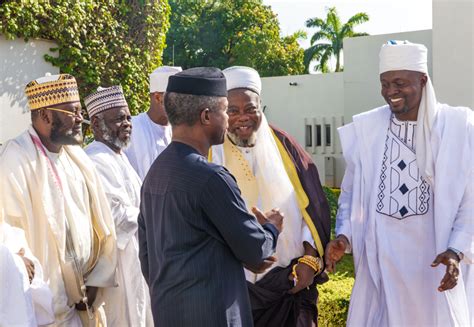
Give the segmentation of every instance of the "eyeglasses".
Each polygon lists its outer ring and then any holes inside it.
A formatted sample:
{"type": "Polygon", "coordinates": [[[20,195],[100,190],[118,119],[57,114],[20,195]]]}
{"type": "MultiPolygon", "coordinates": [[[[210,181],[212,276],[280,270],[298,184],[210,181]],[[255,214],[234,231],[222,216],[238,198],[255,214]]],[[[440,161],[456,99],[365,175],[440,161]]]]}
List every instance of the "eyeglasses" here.
{"type": "Polygon", "coordinates": [[[69,116],[78,117],[82,118],[83,114],[82,109],[76,112],[74,112],[57,108],[49,107],[45,107],[47,108],[41,108],[43,109],[55,111],[61,112],[67,114],[69,116]]]}
{"type": "Polygon", "coordinates": [[[64,113],[65,114],[72,117],[76,118],[80,118],[84,121],[81,121],[86,124],[90,124],[90,121],[83,119],[84,114],[82,110],[82,109],[76,112],[74,112],[57,108],[49,107],[45,107],[47,108],[42,108],[42,109],[55,111],[64,113]]]}

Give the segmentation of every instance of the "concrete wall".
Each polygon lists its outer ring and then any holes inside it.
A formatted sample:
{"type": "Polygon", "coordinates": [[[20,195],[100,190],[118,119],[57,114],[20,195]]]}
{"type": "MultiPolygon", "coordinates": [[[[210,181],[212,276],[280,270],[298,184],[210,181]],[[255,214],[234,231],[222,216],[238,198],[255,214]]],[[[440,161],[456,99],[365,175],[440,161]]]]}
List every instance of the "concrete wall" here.
{"type": "Polygon", "coordinates": [[[11,138],[16,136],[26,129],[30,122],[30,116],[25,95],[24,94],[24,88],[29,81],[44,75],[47,72],[54,74],[60,73],[58,69],[45,61],[43,57],[47,53],[52,54],[48,50],[56,45],[51,42],[43,40],[37,40],[26,42],[22,39],[7,40],[0,34],[0,144],[11,138]]]}
{"type": "Polygon", "coordinates": [[[433,0],[433,70],[434,84],[438,100],[443,103],[447,103],[454,106],[467,106],[474,109],[474,0],[433,0]]]}
{"type": "Polygon", "coordinates": [[[269,121],[277,126],[282,128],[296,138],[301,145],[311,154],[319,170],[320,177],[323,183],[333,186],[338,184],[335,167],[338,163],[335,157],[340,158],[341,150],[336,138],[336,128],[343,124],[342,118],[344,113],[343,84],[343,73],[334,74],[306,75],[263,78],[262,103],[265,109],[265,113],[269,121]],[[320,146],[316,145],[317,127],[320,131],[320,146]],[[329,125],[330,134],[326,139],[325,126],[329,125]],[[307,136],[311,144],[306,140],[307,136]]]}

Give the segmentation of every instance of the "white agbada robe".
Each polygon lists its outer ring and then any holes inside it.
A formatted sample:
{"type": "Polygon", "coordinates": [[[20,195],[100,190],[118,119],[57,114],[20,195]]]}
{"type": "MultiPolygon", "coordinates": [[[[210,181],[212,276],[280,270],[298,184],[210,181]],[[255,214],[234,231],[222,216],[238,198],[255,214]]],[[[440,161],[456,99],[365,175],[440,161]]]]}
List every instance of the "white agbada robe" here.
{"type": "Polygon", "coordinates": [[[118,255],[118,287],[105,290],[104,294],[105,312],[109,326],[153,326],[153,320],[150,307],[149,291],[141,271],[138,255],[137,224],[137,219],[139,212],[141,181],[130,164],[126,155],[116,153],[103,143],[94,140],[85,150],[93,162],[102,180],[107,198],[110,204],[116,228],[118,255]]]}
{"type": "Polygon", "coordinates": [[[346,235],[350,241],[355,263],[356,279],[352,293],[347,326],[470,326],[470,307],[467,300],[473,295],[473,281],[470,272],[474,249],[474,232],[472,220],[474,209],[473,174],[474,146],[473,114],[468,108],[455,108],[439,104],[437,117],[432,130],[431,145],[435,159],[434,186],[421,197],[426,188],[420,184],[403,186],[408,176],[401,176],[401,167],[406,166],[403,170],[415,176],[416,157],[408,152],[402,153],[408,162],[401,164],[399,158],[391,154],[392,139],[387,142],[391,113],[387,105],[354,117],[354,122],[339,129],[342,147],[347,166],[343,180],[336,225],[336,233],[346,235]],[[445,272],[445,266],[429,267],[437,254],[444,252],[449,246],[464,252],[458,284],[454,289],[439,293],[437,288],[445,272]],[[388,189],[396,195],[391,199],[388,189]],[[385,175],[385,186],[380,186],[385,175]],[[405,198],[397,196],[403,193],[407,194],[405,198]],[[412,207],[405,207],[409,202],[412,207]]]}
{"type": "Polygon", "coordinates": [[[53,295],[53,303],[56,326],[80,326],[102,319],[101,296],[103,288],[115,285],[116,252],[115,247],[115,232],[110,210],[105,204],[106,199],[98,176],[91,161],[79,146],[63,146],[59,153],[50,153],[42,144],[34,128],[30,128],[15,139],[10,140],[3,146],[0,156],[0,202],[5,221],[11,225],[20,228],[24,231],[28,247],[41,264],[43,269],[43,281],[47,283],[53,295]],[[95,314],[88,323],[87,312],[80,312],[68,304],[71,300],[68,295],[66,285],[66,278],[74,288],[80,283],[80,274],[93,264],[90,260],[93,253],[95,263],[91,271],[87,272],[85,285],[98,287],[99,291],[94,305],[95,314]],[[74,273],[64,275],[62,268],[70,262],[68,242],[75,251],[74,273]],[[66,232],[69,226],[70,233],[66,232]]]}
{"type": "Polygon", "coordinates": [[[163,150],[170,144],[172,133],[170,125],[163,126],[155,123],[152,121],[147,113],[142,113],[132,118],[133,133],[131,137],[130,146],[124,151],[133,167],[142,181],[143,181],[149,169],[154,161],[163,150]]]}
{"type": "Polygon", "coordinates": [[[49,288],[43,280],[43,274],[41,265],[38,260],[34,257],[28,247],[22,230],[12,227],[5,223],[0,222],[0,285],[2,285],[0,292],[0,326],[30,326],[47,325],[54,322],[53,301],[52,294],[49,288]],[[35,269],[34,279],[30,283],[24,261],[17,253],[23,248],[25,252],[24,256],[33,261],[35,269]]]}

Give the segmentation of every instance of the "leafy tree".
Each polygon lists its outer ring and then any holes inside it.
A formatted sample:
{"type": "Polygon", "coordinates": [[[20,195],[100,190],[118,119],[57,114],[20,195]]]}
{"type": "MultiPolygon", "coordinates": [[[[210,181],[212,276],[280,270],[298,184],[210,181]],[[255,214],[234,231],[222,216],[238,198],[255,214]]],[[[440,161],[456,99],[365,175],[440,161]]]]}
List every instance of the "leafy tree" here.
{"type": "Polygon", "coordinates": [[[66,1],[55,0],[43,1],[23,1],[7,0],[0,3],[0,33],[11,39],[18,37],[25,38],[41,38],[54,41],[57,46],[52,49],[58,56],[45,55],[45,60],[58,67],[62,73],[69,73],[77,78],[81,96],[85,96],[100,85],[105,86],[121,84],[131,110],[134,114],[148,108],[148,74],[161,63],[162,52],[165,45],[165,35],[169,26],[170,9],[166,0],[100,0],[66,1]]]}
{"type": "Polygon", "coordinates": [[[168,64],[180,65],[184,68],[199,66],[212,66],[223,68],[233,65],[245,65],[257,69],[262,76],[269,76],[299,74],[304,72],[303,58],[304,53],[297,43],[298,38],[303,36],[301,32],[281,38],[279,24],[276,16],[268,6],[264,6],[260,0],[221,0],[207,1],[169,0],[172,11],[171,18],[171,25],[167,35],[167,47],[164,52],[163,61],[168,64]]]}
{"type": "Polygon", "coordinates": [[[349,37],[355,37],[369,35],[366,33],[357,33],[353,31],[354,27],[369,20],[369,16],[365,13],[358,13],[353,16],[343,25],[335,7],[328,9],[327,15],[325,20],[317,17],[308,19],[305,26],[310,28],[314,27],[319,29],[311,38],[311,46],[305,50],[304,57],[305,68],[308,69],[311,62],[316,59],[319,63],[315,67],[316,71],[320,71],[324,73],[329,72],[328,62],[332,57],[336,57],[336,65],[335,72],[339,72],[343,70],[342,64],[340,56],[343,49],[343,39],[349,37]]]}

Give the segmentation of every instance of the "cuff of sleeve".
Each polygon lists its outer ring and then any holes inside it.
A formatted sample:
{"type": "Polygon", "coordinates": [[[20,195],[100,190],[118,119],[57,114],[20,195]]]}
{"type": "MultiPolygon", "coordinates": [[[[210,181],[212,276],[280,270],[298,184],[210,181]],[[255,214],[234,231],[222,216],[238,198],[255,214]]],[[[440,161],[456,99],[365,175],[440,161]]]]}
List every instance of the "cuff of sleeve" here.
{"type": "Polygon", "coordinates": [[[448,244],[448,248],[455,249],[463,254],[463,261],[465,260],[470,263],[474,262],[473,251],[474,253],[474,244],[472,236],[465,232],[461,231],[453,230],[451,234],[450,239],[448,244]]]}
{"type": "Polygon", "coordinates": [[[344,226],[341,227],[336,229],[336,236],[342,235],[346,237],[349,243],[349,245],[345,252],[346,254],[352,253],[352,246],[350,229],[348,228],[344,228],[344,226]]]}
{"type": "Polygon", "coordinates": [[[276,248],[279,232],[277,228],[272,224],[268,223],[265,224],[261,226],[267,231],[272,234],[273,238],[273,248],[276,248]]]}

